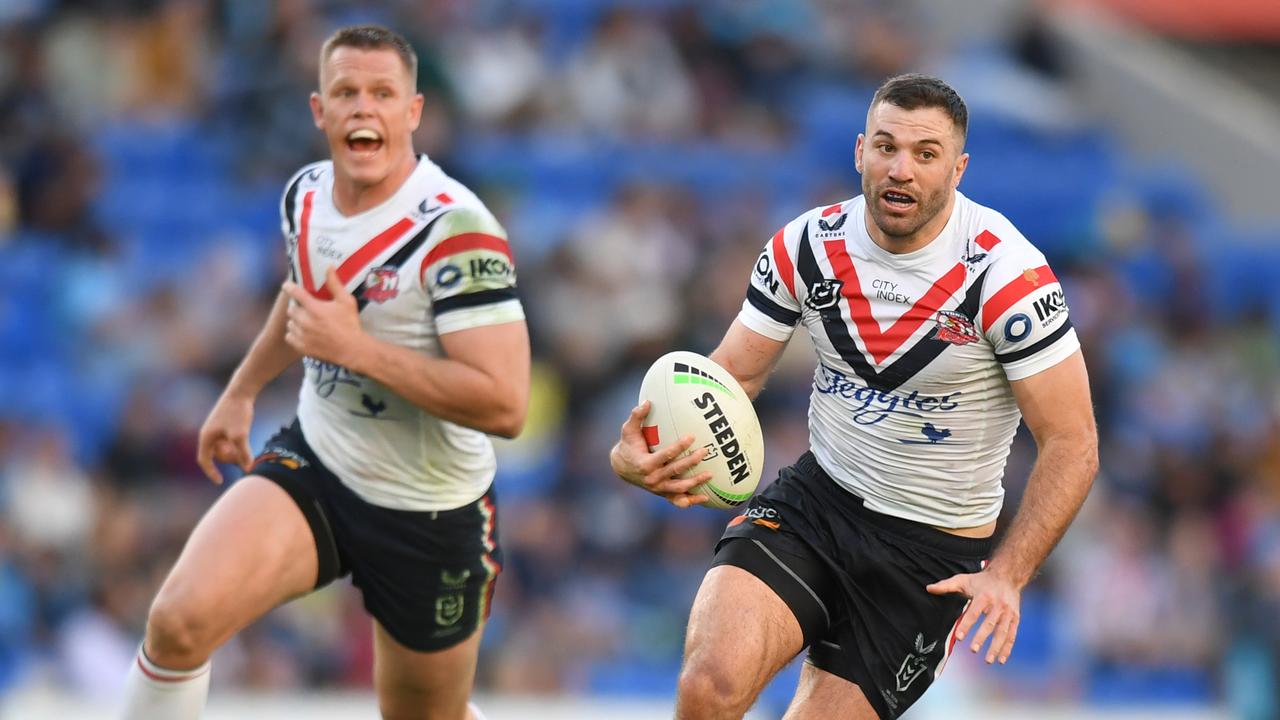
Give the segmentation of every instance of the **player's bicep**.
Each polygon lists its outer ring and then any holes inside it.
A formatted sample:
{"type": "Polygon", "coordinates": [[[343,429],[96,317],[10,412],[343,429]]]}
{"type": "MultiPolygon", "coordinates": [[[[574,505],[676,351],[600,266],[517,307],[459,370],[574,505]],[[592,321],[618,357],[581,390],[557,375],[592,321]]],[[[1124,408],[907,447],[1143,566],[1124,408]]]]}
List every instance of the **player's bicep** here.
{"type": "Polygon", "coordinates": [[[785,342],[801,319],[801,306],[797,298],[795,288],[795,266],[793,260],[793,249],[788,246],[787,226],[777,232],[765,246],[753,267],[745,299],[738,317],[742,324],[761,335],[774,340],[785,342]]]}
{"type": "Polygon", "coordinates": [[[441,347],[447,358],[467,365],[481,372],[489,378],[498,394],[507,395],[522,402],[528,397],[531,355],[529,337],[525,321],[519,320],[454,331],[440,336],[441,347]]]}
{"type": "Polygon", "coordinates": [[[995,357],[1011,381],[1021,380],[1053,367],[1079,349],[1079,342],[1072,325],[1063,289],[1046,264],[1036,268],[1026,269],[1003,284],[984,301],[981,312],[982,328],[994,351],[995,357]]]}
{"type": "Polygon", "coordinates": [[[776,364],[786,346],[786,340],[777,340],[761,334],[750,328],[738,319],[732,323],[719,345],[709,357],[737,379],[749,396],[754,399],[763,387],[768,376],[776,364]]]}
{"type": "Polygon", "coordinates": [[[1086,368],[1081,351],[1077,349],[1052,367],[1039,373],[1010,383],[1016,401],[1027,425],[1040,446],[1054,439],[1067,439],[1082,445],[1096,448],[1096,429],[1086,368]]]}

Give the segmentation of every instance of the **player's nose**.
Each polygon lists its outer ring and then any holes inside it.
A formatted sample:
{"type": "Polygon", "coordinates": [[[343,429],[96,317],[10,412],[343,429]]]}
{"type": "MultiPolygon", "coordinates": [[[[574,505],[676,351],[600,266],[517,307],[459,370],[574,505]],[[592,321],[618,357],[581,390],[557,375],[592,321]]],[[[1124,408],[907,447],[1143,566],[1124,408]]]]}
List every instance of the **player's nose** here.
{"type": "Polygon", "coordinates": [[[373,99],[370,93],[364,92],[358,92],[353,110],[356,115],[367,115],[372,112],[373,104],[373,99]]]}
{"type": "Polygon", "coordinates": [[[899,182],[906,182],[912,179],[914,174],[914,167],[910,158],[906,157],[904,153],[898,153],[891,159],[888,170],[888,175],[890,179],[899,182]]]}

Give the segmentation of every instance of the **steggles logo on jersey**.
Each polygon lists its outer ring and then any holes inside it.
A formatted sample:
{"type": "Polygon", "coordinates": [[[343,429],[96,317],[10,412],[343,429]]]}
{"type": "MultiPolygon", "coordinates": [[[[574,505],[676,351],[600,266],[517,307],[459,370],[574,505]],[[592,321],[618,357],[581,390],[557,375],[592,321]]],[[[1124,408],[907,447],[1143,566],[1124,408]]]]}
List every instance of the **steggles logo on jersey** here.
{"type": "Polygon", "coordinates": [[[365,281],[365,287],[362,296],[365,300],[380,304],[399,296],[398,289],[399,276],[396,268],[385,266],[371,268],[365,281]]]}
{"type": "Polygon", "coordinates": [[[1037,270],[1031,268],[1023,270],[1022,277],[1034,287],[1039,287],[1040,283],[1040,278],[1037,270]]]}
{"type": "Polygon", "coordinates": [[[806,303],[810,308],[820,311],[834,306],[838,303],[840,296],[840,290],[844,284],[842,280],[826,278],[821,280],[810,287],[806,303]]]}
{"type": "Polygon", "coordinates": [[[954,345],[964,345],[977,342],[980,338],[972,320],[957,312],[944,310],[939,310],[935,317],[935,321],[937,329],[937,338],[954,345]]]}
{"type": "Polygon", "coordinates": [[[957,392],[943,396],[922,396],[917,389],[906,395],[883,391],[861,384],[841,371],[820,363],[814,382],[814,390],[820,394],[835,395],[856,402],[852,418],[855,423],[862,425],[875,425],[894,413],[901,413],[914,417],[924,413],[952,411],[960,405],[955,399],[963,392],[957,392]]]}
{"type": "Polygon", "coordinates": [[[303,358],[304,369],[314,371],[313,382],[317,395],[322,398],[329,398],[340,385],[356,388],[361,388],[364,376],[354,373],[347,368],[336,364],[318,360],[309,356],[303,358]]]}

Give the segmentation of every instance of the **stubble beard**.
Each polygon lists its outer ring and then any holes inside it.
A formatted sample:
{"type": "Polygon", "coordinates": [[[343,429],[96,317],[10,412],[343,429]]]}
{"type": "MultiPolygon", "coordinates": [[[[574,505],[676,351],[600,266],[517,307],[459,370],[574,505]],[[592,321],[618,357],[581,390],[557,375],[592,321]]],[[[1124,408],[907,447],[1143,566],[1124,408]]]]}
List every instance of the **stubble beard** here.
{"type": "Polygon", "coordinates": [[[880,197],[882,193],[895,187],[891,184],[876,188],[867,188],[868,183],[864,183],[863,193],[871,213],[872,218],[878,228],[885,236],[896,239],[910,238],[937,216],[946,204],[946,192],[943,190],[918,198],[912,213],[904,217],[897,217],[887,214],[880,205],[880,197]]]}

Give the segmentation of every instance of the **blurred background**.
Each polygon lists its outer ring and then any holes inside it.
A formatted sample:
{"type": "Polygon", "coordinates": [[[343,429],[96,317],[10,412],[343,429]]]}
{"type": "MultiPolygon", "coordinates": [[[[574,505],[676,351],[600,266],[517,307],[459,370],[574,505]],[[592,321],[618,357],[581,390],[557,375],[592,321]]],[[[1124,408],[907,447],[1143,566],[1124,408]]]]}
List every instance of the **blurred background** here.
{"type": "MultiPolygon", "coordinates": [[[[688,609],[728,514],[677,510],[612,478],[606,455],[650,361],[671,348],[710,352],[741,304],[755,255],[778,226],[807,209],[859,194],[851,153],[873,89],[889,74],[922,70],[948,79],[970,103],[969,167],[960,190],[1005,214],[1046,253],[1065,287],[1090,368],[1102,438],[1102,472],[1086,508],[1024,599],[1022,626],[1009,666],[993,669],[959,658],[910,717],[1051,717],[1280,718],[1280,99],[1280,6],[1273,0],[966,0],[458,0],[387,2],[300,0],[3,0],[0,4],[0,716],[20,718],[105,714],[135,653],[149,601],[196,520],[218,494],[193,463],[196,429],[260,326],[286,269],[277,211],[283,180],[326,152],[307,110],[321,40],[340,24],[380,21],[407,35],[419,50],[426,109],[417,147],[481,194],[509,229],[535,348],[534,399],[524,437],[500,444],[500,533],[507,557],[477,681],[493,717],[669,717],[688,609]]],[[[373,717],[370,626],[357,594],[342,582],[275,612],[237,636],[215,658],[212,717],[373,717]],[[303,706],[318,691],[349,693],[350,705],[303,706]]],[[[798,340],[757,404],[768,442],[766,479],[804,450],[812,356],[798,340]]],[[[295,368],[259,399],[253,446],[291,419],[301,375],[295,368]]],[[[1035,449],[1023,433],[1008,462],[1006,519],[1016,507],[1035,449]]],[[[765,692],[754,717],[779,717],[795,685],[795,665],[765,692]]]]}

